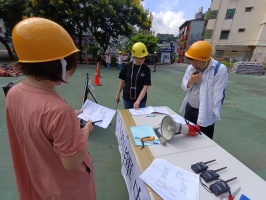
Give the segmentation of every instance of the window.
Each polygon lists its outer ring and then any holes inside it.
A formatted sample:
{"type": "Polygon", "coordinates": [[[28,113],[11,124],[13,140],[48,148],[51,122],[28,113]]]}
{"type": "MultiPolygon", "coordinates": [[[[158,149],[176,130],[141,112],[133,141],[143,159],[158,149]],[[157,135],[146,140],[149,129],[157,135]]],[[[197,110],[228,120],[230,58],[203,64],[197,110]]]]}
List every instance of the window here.
{"type": "Polygon", "coordinates": [[[245,28],[241,28],[237,31],[240,32],[244,32],[245,30],[245,28]]]}
{"type": "Polygon", "coordinates": [[[207,30],[207,28],[204,32],[204,39],[211,39],[212,38],[213,30],[207,30]]]}
{"type": "Polygon", "coordinates": [[[215,55],[216,57],[221,58],[222,58],[224,54],[224,50],[216,50],[215,55]]]}
{"type": "Polygon", "coordinates": [[[252,12],[250,11],[254,8],[252,7],[246,7],[245,10],[245,12],[252,12]]]}
{"type": "Polygon", "coordinates": [[[211,10],[209,13],[209,18],[207,19],[216,19],[217,18],[218,10],[211,10]]]}
{"type": "Polygon", "coordinates": [[[225,19],[233,19],[235,13],[235,9],[227,9],[227,13],[226,14],[225,19]]]}
{"type": "Polygon", "coordinates": [[[220,39],[228,39],[230,31],[228,30],[224,31],[221,31],[220,39]]]}

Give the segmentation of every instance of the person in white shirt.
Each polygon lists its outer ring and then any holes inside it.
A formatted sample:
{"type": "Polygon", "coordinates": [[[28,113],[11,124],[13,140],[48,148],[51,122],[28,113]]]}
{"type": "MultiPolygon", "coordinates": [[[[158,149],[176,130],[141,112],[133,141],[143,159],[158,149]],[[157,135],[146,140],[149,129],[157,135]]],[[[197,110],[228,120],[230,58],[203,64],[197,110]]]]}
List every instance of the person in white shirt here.
{"type": "Polygon", "coordinates": [[[225,88],[226,88],[228,80],[228,76],[227,67],[211,57],[212,50],[211,46],[208,42],[204,41],[197,41],[190,46],[188,50],[185,54],[186,58],[190,61],[191,65],[189,65],[187,69],[183,78],[181,87],[187,93],[184,99],[180,109],[180,113],[183,113],[185,110],[184,118],[191,122],[200,126],[202,132],[210,138],[213,138],[214,131],[214,127],[216,120],[221,120],[220,113],[224,97],[225,88]]]}
{"type": "Polygon", "coordinates": [[[108,71],[110,71],[111,65],[111,57],[109,53],[107,53],[105,57],[106,61],[106,67],[108,71]]]}
{"type": "Polygon", "coordinates": [[[122,68],[122,64],[123,58],[122,53],[123,52],[119,51],[118,60],[118,70],[122,71],[121,70],[122,68]]]}

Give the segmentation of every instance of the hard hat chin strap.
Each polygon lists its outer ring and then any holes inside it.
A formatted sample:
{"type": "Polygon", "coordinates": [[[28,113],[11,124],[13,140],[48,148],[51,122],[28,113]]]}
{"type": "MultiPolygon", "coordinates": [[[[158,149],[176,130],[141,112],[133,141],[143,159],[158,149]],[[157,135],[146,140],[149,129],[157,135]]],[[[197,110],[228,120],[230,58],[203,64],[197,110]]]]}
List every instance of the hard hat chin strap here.
{"type": "Polygon", "coordinates": [[[67,61],[65,59],[61,58],[60,60],[62,65],[62,78],[65,82],[66,80],[66,71],[67,61]]]}

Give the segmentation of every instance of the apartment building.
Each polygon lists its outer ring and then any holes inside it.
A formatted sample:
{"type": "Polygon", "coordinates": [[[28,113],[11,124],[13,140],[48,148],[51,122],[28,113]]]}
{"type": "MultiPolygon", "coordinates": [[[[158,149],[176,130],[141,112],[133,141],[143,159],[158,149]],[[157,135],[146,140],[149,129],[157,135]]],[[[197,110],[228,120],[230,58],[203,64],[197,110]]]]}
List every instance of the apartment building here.
{"type": "Polygon", "coordinates": [[[204,36],[204,40],[211,43],[213,50],[213,56],[218,59],[223,60],[229,59],[235,61],[248,61],[266,63],[266,0],[212,0],[209,11],[205,15],[205,20],[207,20],[207,24],[205,28],[204,36]]]}
{"type": "Polygon", "coordinates": [[[203,39],[203,34],[205,22],[204,18],[204,14],[202,13],[203,9],[202,7],[201,7],[196,15],[194,19],[186,21],[179,27],[179,34],[178,36],[176,54],[178,55],[178,59],[177,62],[181,63],[186,62],[185,53],[190,45],[199,40],[203,39]]]}

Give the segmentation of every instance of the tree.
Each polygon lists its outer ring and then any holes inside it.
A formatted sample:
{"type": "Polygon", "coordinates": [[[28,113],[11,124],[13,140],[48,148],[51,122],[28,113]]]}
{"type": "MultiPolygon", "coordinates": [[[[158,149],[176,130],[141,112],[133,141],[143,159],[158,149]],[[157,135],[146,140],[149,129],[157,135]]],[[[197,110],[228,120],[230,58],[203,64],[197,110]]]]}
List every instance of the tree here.
{"type": "MultiPolygon", "coordinates": [[[[7,35],[9,35],[14,26],[22,19],[22,14],[25,8],[25,1],[23,0],[0,0],[0,18],[2,18],[5,24],[6,29],[7,31],[7,35]]],[[[0,35],[0,42],[4,44],[8,52],[8,54],[11,60],[15,59],[14,58],[12,51],[6,40],[2,37],[0,35]]]]}
{"type": "Polygon", "coordinates": [[[157,34],[158,40],[159,38],[159,43],[162,44],[160,43],[167,42],[175,41],[179,38],[178,37],[174,37],[174,35],[172,34],[157,34]]]}
{"type": "Polygon", "coordinates": [[[136,42],[141,42],[145,44],[147,48],[148,52],[153,53],[151,52],[157,51],[157,53],[159,49],[157,45],[159,40],[158,38],[151,34],[146,35],[139,33],[137,34],[129,40],[129,43],[127,47],[127,51],[131,53],[132,47],[136,42]]]}
{"type": "Polygon", "coordinates": [[[133,33],[134,29],[133,27],[136,26],[146,30],[150,30],[152,18],[148,10],[144,10],[142,4],[141,6],[140,0],[115,0],[111,1],[103,0],[97,3],[94,7],[93,13],[90,17],[90,22],[89,29],[105,52],[109,44],[111,38],[118,38],[118,36],[125,36],[129,37],[133,33]]]}
{"type": "Polygon", "coordinates": [[[88,47],[86,49],[85,47],[84,53],[89,54],[89,53],[92,54],[93,59],[95,59],[97,54],[100,49],[99,47],[92,43],[89,43],[88,47]]]}
{"type": "Polygon", "coordinates": [[[26,16],[30,17],[35,16],[47,18],[51,20],[56,22],[65,28],[70,35],[74,38],[76,33],[78,38],[77,45],[80,50],[79,59],[82,63],[82,53],[83,49],[82,40],[83,33],[86,32],[88,24],[88,17],[92,14],[91,10],[93,9],[93,4],[98,1],[94,0],[48,0],[50,1],[44,0],[30,0],[25,11],[26,16]]]}
{"type": "MultiPolygon", "coordinates": [[[[49,0],[51,1],[44,0],[29,0],[26,11],[27,16],[42,16],[50,19],[60,24],[67,29],[70,34],[74,32],[78,34],[78,46],[82,52],[83,48],[82,43],[82,34],[89,29],[93,36],[103,49],[105,52],[109,44],[111,38],[116,38],[120,35],[129,36],[132,32],[132,26],[138,26],[144,29],[150,29],[151,25],[151,17],[150,19],[148,10],[144,10],[139,0],[89,0],[49,0]]],[[[80,58],[81,60],[81,53],[80,58]]]]}
{"type": "MultiPolygon", "coordinates": [[[[13,3],[18,8],[22,7],[22,12],[17,13],[21,21],[23,15],[23,17],[43,17],[54,21],[61,25],[73,36],[77,34],[78,38],[77,43],[78,48],[81,50],[80,57],[81,58],[83,48],[82,43],[82,35],[89,29],[97,41],[104,50],[106,50],[109,44],[111,38],[118,38],[119,35],[129,36],[133,31],[133,26],[139,27],[145,30],[149,30],[151,26],[151,16],[148,10],[144,10],[140,0],[63,0],[30,0],[26,1],[18,0],[21,4],[18,3],[14,0],[0,0],[1,1],[9,4],[13,3]]],[[[9,13],[14,12],[11,7],[7,7],[6,12],[9,13]]],[[[14,27],[10,24],[9,29],[14,27]]]]}

